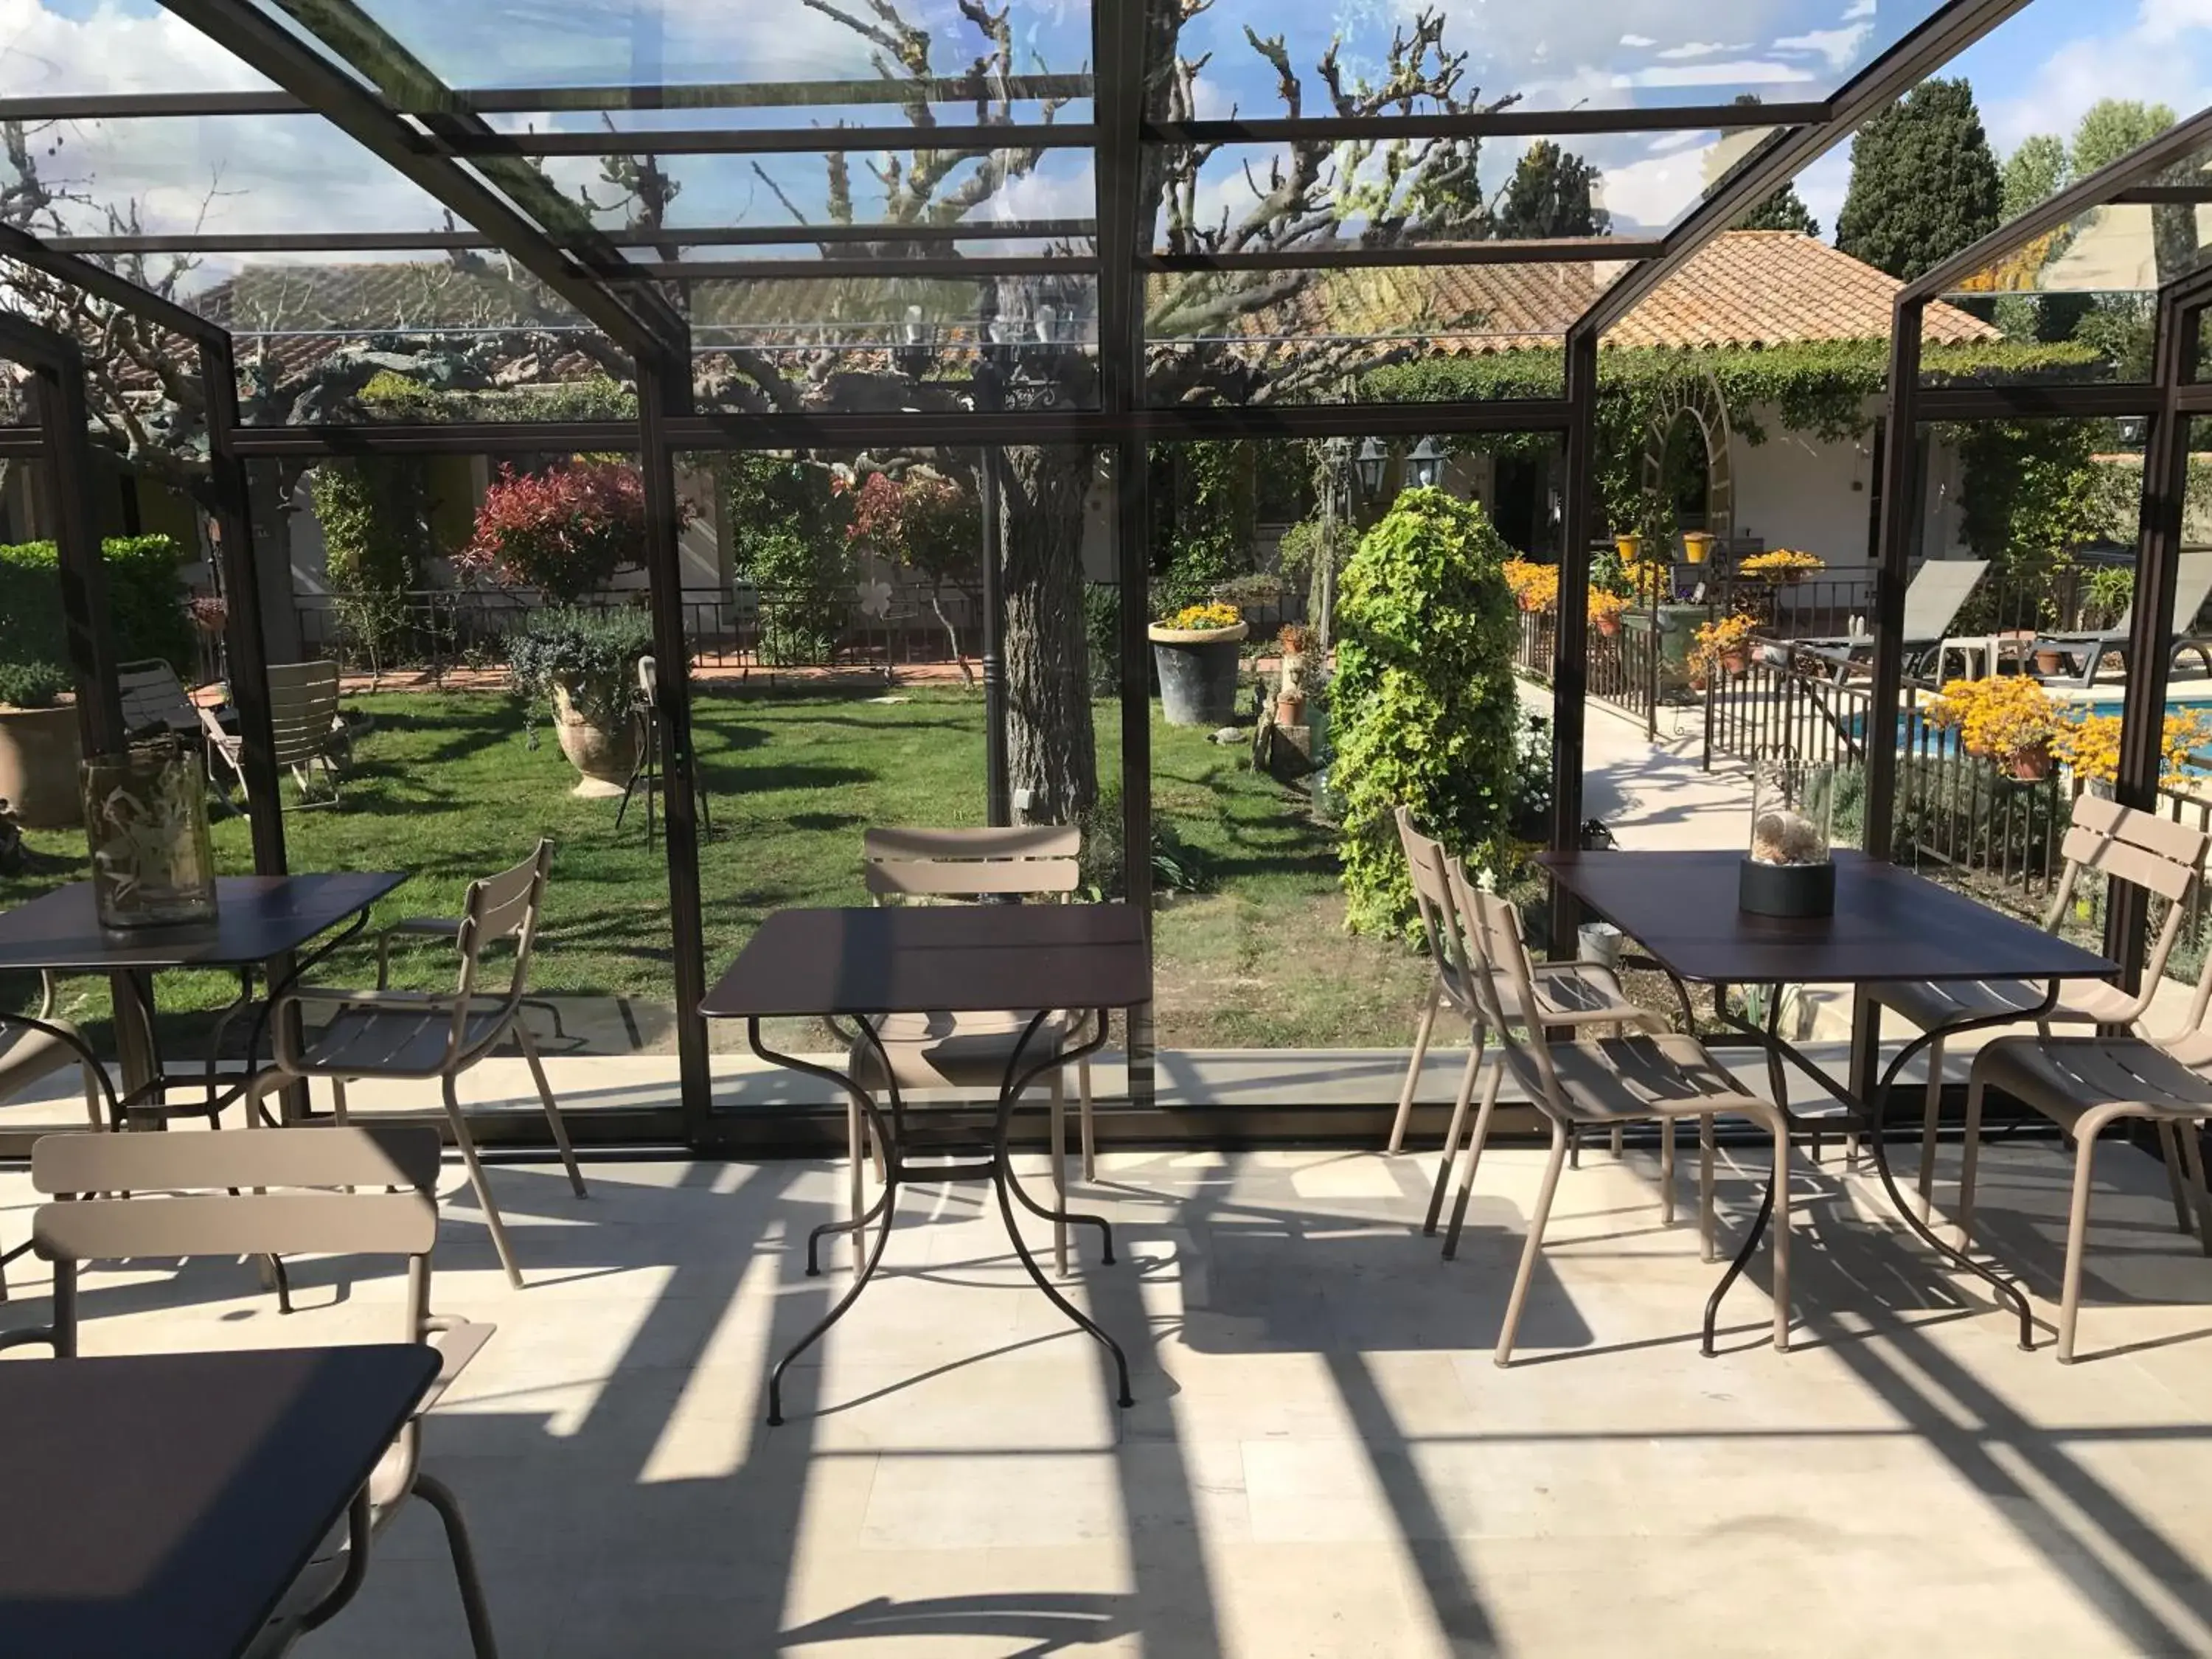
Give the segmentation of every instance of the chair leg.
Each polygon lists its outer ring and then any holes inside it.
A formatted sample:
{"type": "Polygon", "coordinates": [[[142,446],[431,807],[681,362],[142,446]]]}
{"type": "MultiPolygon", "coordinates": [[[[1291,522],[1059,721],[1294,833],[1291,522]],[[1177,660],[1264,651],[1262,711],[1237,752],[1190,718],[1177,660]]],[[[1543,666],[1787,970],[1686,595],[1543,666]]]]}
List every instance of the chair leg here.
{"type": "Polygon", "coordinates": [[[1699,1222],[1701,1261],[1709,1264],[1717,1260],[1716,1185],[1717,1129],[1715,1118],[1709,1114],[1698,1119],[1699,1157],[1699,1222]]]}
{"type": "MultiPolygon", "coordinates": [[[[1056,1068],[1050,1074],[1048,1088],[1048,1136],[1055,1210],[1063,1213],[1066,1211],[1066,1180],[1065,1089],[1061,1071],[1056,1068]]],[[[1065,1220],[1054,1220],[1054,1249],[1055,1273],[1063,1278],[1068,1273],[1067,1231],[1065,1220]]]]}
{"type": "Polygon", "coordinates": [[[854,1273],[860,1273],[866,1254],[865,1230],[860,1224],[866,1212],[864,1171],[870,1140],[866,1121],[858,1099],[848,1090],[846,1103],[848,1158],[848,1175],[849,1217],[854,1224],[851,1237],[854,1273]]]}
{"type": "Polygon", "coordinates": [[[2075,1127],[2076,1160],[2070,1206],[2061,1300],[2057,1356],[2062,1364],[2073,1361],[2081,1289],[2083,1253],[2094,1185],[2094,1165],[2097,1138],[2106,1120],[2093,1114],[2084,1117],[2075,1127]]]}
{"type": "Polygon", "coordinates": [[[2174,1121],[2161,1118],[2156,1121],[2155,1126],[2162,1162],[2165,1165],[2178,1231],[2185,1237],[2197,1231],[2185,1184],[2180,1140],[2174,1121]]]}
{"type": "Polygon", "coordinates": [[[1471,1046],[1441,1152],[1439,1163],[1422,1230],[1425,1235],[1432,1236],[1436,1231],[1450,1172],[1457,1158],[1468,1108],[1472,1100],[1484,1050],[1486,1033],[1479,1024],[1471,1029],[1471,1046]]]}
{"type": "Polygon", "coordinates": [[[472,1547],[456,1496],[441,1481],[428,1474],[417,1474],[413,1489],[438,1515],[444,1528],[455,1572],[475,1659],[497,1659],[497,1645],[483,1593],[472,1547]]]}
{"type": "Polygon", "coordinates": [[[2207,1255],[2212,1255],[2212,1194],[2208,1194],[2204,1165],[2201,1152],[2199,1127],[2196,1121],[2186,1121],[2173,1125],[2182,1150],[2183,1164],[2197,1212],[2197,1231],[2201,1246],[2207,1255]]]}
{"type": "Polygon", "coordinates": [[[1939,1036],[1929,1044],[1926,1052],[1929,1072],[1925,1091],[1920,1165],[1917,1176],[1917,1192],[1923,1220],[1931,1213],[1942,1083],[1943,1039],[1939,1036]]]}
{"type": "Polygon", "coordinates": [[[1418,1025],[1411,1060],[1402,1085],[1401,1097],[1386,1146],[1387,1153],[1396,1156],[1401,1150],[1404,1135],[1408,1124],[1418,1081],[1424,1064],[1442,994],[1441,983],[1432,979],[1425,1004],[1418,1025]]]}
{"type": "Polygon", "coordinates": [[[1542,1237],[1571,1139],[1565,1124],[1553,1121],[1549,1158],[1535,1203],[1530,1215],[1526,1239],[1493,1356],[1495,1364],[1504,1368],[1509,1362],[1534,1267],[1540,1252],[1542,1237]]]}
{"type": "Polygon", "coordinates": [[[349,1126],[349,1120],[345,1079],[334,1077],[329,1079],[332,1100],[332,1119],[335,1125],[341,1127],[349,1126]]]}
{"type": "Polygon", "coordinates": [[[1079,1103],[1079,1127],[1080,1143],[1082,1180],[1088,1185],[1097,1181],[1097,1152],[1094,1118],[1094,1103],[1090,1057],[1086,1054],[1078,1063],[1079,1103]]]}
{"type": "MultiPolygon", "coordinates": [[[[1676,1141],[1674,1121],[1663,1120],[1658,1125],[1660,1138],[1660,1194],[1662,1225],[1671,1227],[1675,1221],[1675,1182],[1676,1141]]],[[[1622,1132],[1617,1128],[1613,1133],[1618,1135],[1622,1132]]]]}
{"type": "Polygon", "coordinates": [[[102,1115],[102,1093],[99,1080],[90,1062],[79,1062],[90,1126],[96,1132],[110,1126],[119,1130],[123,1126],[119,1123],[111,1126],[105,1125],[102,1115]]]}
{"type": "Polygon", "coordinates": [[[1772,1265],[1773,1346],[1778,1352],[1789,1352],[1791,1316],[1790,1276],[1790,1173],[1789,1164],[1790,1128],[1787,1119],[1778,1115],[1773,1127],[1773,1206],[1769,1241],[1772,1265]]]}
{"type": "Polygon", "coordinates": [[[1970,1077],[1966,1113],[1957,1217],[1958,1248],[1963,1252],[1970,1248],[1985,1083],[1977,1069],[1970,1077]]]}
{"type": "Polygon", "coordinates": [[[555,1097],[550,1086],[535,1041],[519,1016],[513,1028],[535,1085],[554,1139],[576,1197],[587,1197],[587,1190],[555,1097]]]}
{"type": "Polygon", "coordinates": [[[1473,1186],[1502,1085],[1504,1067],[1502,1060],[1493,1067],[1479,1109],[1443,1249],[1443,1259],[1455,1258],[1473,1186]]]}
{"type": "Polygon", "coordinates": [[[481,1208],[497,1255],[512,1287],[520,1291],[525,1285],[514,1257],[502,1218],[492,1194],[458,1098],[455,1079],[449,1074],[441,1079],[444,1102],[457,1144],[463,1156],[470,1181],[481,1208]]]}

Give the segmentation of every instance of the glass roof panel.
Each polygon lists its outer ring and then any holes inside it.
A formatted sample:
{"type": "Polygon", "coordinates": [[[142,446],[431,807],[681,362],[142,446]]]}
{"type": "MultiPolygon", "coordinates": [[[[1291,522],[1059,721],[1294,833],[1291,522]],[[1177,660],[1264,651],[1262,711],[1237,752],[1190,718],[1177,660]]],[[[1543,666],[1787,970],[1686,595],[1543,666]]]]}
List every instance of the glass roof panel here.
{"type": "Polygon", "coordinates": [[[1194,178],[1183,149],[1170,147],[1164,197],[1155,216],[1155,247],[1161,252],[1360,244],[1377,221],[1403,220],[1407,240],[1529,240],[1596,235],[1656,236],[1680,221],[1711,186],[1773,130],[1754,129],[1721,133],[1696,131],[1398,143],[1233,144],[1200,151],[1194,178]]]}
{"type": "Polygon", "coordinates": [[[364,153],[351,139],[317,114],[106,118],[54,123],[40,129],[32,142],[33,161],[52,200],[29,228],[42,235],[96,235],[131,229],[155,235],[197,233],[241,235],[283,232],[428,232],[443,227],[443,210],[433,198],[364,153]]]}
{"type": "Polygon", "coordinates": [[[1147,0],[1157,15],[1152,34],[1181,61],[1206,60],[1198,77],[1194,115],[1281,115],[1280,67],[1303,79],[1304,113],[1327,112],[1328,58],[1346,91],[1364,99],[1370,88],[1401,86],[1399,75],[1410,68],[1424,94],[1376,112],[1428,112],[1445,106],[1438,94],[1460,107],[1515,106],[1531,110],[1655,107],[1728,103],[1747,93],[1773,103],[1824,100],[1940,7],[1942,0],[1594,0],[1582,5],[1489,3],[1489,0],[1440,0],[1426,6],[1343,3],[1343,0],[1219,0],[1194,14],[1183,0],[1147,0]],[[1285,65],[1273,64],[1247,32],[1264,43],[1279,40],[1285,65]],[[1425,36],[1416,17],[1434,17],[1441,26],[1425,36]]]}
{"type": "Polygon", "coordinates": [[[1147,395],[1153,407],[1188,403],[1329,403],[1386,394],[1364,377],[1384,371],[1392,398],[1420,400],[1559,396],[1561,347],[1570,324],[1630,266],[1623,261],[1375,268],[1309,276],[1281,298],[1282,273],[1209,273],[1153,276],[1146,286],[1147,395]],[[1401,374],[1397,368],[1455,362],[1473,368],[1401,374]]]}
{"type": "Polygon", "coordinates": [[[11,0],[0,12],[0,98],[129,94],[267,90],[270,84],[204,35],[153,0],[11,0]]]}
{"type": "MultiPolygon", "coordinates": [[[[998,49],[952,0],[897,0],[902,28],[866,4],[820,9],[793,0],[359,0],[359,10],[447,86],[459,88],[700,88],[732,82],[744,100],[802,106],[821,100],[821,88],[805,84],[841,81],[881,84],[880,59],[902,76],[959,77],[998,49]]],[[[1091,12],[1082,0],[1052,0],[1052,3],[1012,8],[1004,46],[1009,72],[1022,76],[1081,76],[1091,58],[1091,12]]],[[[299,9],[302,0],[261,0],[271,10],[299,9]]]]}

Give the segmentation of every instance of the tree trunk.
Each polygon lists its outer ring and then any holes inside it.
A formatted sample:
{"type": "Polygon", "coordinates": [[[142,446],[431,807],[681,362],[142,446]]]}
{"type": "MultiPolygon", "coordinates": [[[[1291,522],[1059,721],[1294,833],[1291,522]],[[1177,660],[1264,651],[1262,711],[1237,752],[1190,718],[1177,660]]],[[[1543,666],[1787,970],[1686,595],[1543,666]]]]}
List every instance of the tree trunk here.
{"type": "Polygon", "coordinates": [[[1003,658],[1010,787],[1017,798],[1029,791],[1026,817],[1033,823],[1071,823],[1090,808],[1097,798],[1097,757],[1091,713],[1082,554],[1085,505],[1092,477],[1092,455],[1086,448],[1008,447],[1002,454],[1003,658]]]}

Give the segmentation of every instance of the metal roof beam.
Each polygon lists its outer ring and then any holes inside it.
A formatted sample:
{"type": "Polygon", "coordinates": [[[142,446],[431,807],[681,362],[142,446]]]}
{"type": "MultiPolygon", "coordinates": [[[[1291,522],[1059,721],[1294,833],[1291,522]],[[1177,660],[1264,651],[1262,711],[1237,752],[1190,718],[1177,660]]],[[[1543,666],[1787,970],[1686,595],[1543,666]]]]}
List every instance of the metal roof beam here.
{"type": "MultiPolygon", "coordinates": [[[[435,127],[442,153],[472,161],[501,156],[574,156],[653,155],[807,155],[867,151],[1052,149],[1091,149],[1097,142],[1097,129],[1089,123],[992,123],[975,125],[836,126],[763,130],[711,128],[526,132],[449,132],[435,127]]],[[[426,123],[447,118],[425,116],[426,123]]]]}
{"type": "Polygon", "coordinates": [[[32,234],[9,226],[0,225],[0,254],[82,289],[94,298],[194,341],[228,343],[228,333],[220,325],[113,270],[70,252],[58,250],[32,234]]]}
{"type": "Polygon", "coordinates": [[[1816,122],[1827,117],[1826,102],[1803,103],[1696,105],[1657,108],[1614,107],[1547,110],[1516,107],[1492,111],[1435,112],[1399,115],[1225,118],[1176,122],[1145,121],[1139,130],[1146,143],[1192,146],[1243,143],[1332,142],[1353,139],[1450,139],[1486,137],[1561,137],[1623,132],[1753,130],[1816,122]]]}
{"type": "Polygon", "coordinates": [[[682,331],[668,329],[662,313],[674,315],[656,294],[647,302],[626,301],[559,247],[508,200],[445,158],[423,154],[416,131],[356,80],[258,10],[216,0],[162,0],[165,6],[252,68],[307,103],[376,157],[495,241],[562,300],[629,351],[650,356],[684,351],[682,331]]]}
{"type": "MultiPolygon", "coordinates": [[[[671,228],[660,230],[609,232],[597,239],[617,248],[693,247],[1066,240],[1088,239],[1095,234],[1095,222],[1086,218],[1027,221],[967,221],[947,224],[884,223],[671,228]]],[[[480,232],[428,231],[141,234],[48,238],[46,245],[55,251],[78,253],[228,253],[313,252],[496,251],[500,245],[480,232]]],[[[565,245],[562,236],[548,237],[557,248],[565,245]]]]}
{"type": "Polygon", "coordinates": [[[1867,119],[1892,103],[2028,3],[2030,0],[1948,0],[1946,4],[1883,53],[1826,102],[1821,120],[1787,130],[1761,146],[1711,188],[1696,209],[1664,237],[1665,253],[1630,270],[1596,300],[1573,330],[1601,334],[1625,318],[1700,249],[1867,119]]]}

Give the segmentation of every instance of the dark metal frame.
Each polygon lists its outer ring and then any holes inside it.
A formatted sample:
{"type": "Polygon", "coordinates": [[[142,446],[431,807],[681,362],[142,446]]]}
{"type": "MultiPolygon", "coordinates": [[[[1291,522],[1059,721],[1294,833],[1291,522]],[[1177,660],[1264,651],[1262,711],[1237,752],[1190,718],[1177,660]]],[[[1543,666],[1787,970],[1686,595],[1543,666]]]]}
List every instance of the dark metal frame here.
{"type": "MultiPolygon", "coordinates": [[[[1094,5],[1092,75],[1017,76],[1006,89],[1017,99],[1091,99],[1091,120],[930,128],[931,143],[1093,151],[1097,219],[929,227],[702,227],[607,234],[550,209],[530,158],[549,155],[806,153],[914,145],[912,127],[647,128],[608,132],[500,133],[482,118],[495,112],[748,108],[763,100],[760,88],[720,85],[483,90],[447,88],[357,6],[280,3],[299,28],[225,0],[165,0],[165,4],[274,82],[276,91],[0,100],[0,115],[23,119],[319,113],[449,209],[468,229],[242,236],[107,234],[38,241],[16,231],[0,234],[0,249],[195,342],[208,387],[214,489],[232,604],[232,659],[251,763],[267,763],[265,679],[243,468],[250,459],[628,448],[644,463],[655,642],[665,660],[684,660],[672,459],[679,451],[855,447],[919,439],[940,447],[1088,444],[1110,458],[1121,606],[1121,745],[1126,845],[1150,844],[1150,737],[1143,604],[1148,562],[1148,444],[1194,439],[1558,433],[1565,449],[1565,527],[1556,687],[1554,847],[1571,847],[1582,817],[1588,565],[1593,534],[1601,337],[1753,204],[2030,0],[1949,0],[1832,97],[1800,103],[1164,122],[1147,111],[1144,5],[1094,5]],[[637,362],[639,421],[418,427],[240,428],[229,335],[79,253],[404,250],[501,249],[637,362]],[[1338,139],[1772,129],[1683,221],[1659,237],[1374,249],[1346,245],[1284,253],[1171,255],[1139,245],[1148,148],[1338,139]],[[1364,268],[1619,258],[1629,266],[1567,331],[1562,396],[1481,404],[1146,408],[1142,284],[1146,272],[1364,268]],[[690,330],[674,295],[691,282],[818,277],[847,272],[880,280],[1073,271],[1098,274],[1100,403],[1094,410],[899,410],[879,414],[696,413],[690,406],[690,330]],[[665,258],[668,248],[842,246],[941,242],[946,253],[883,260],[691,260],[665,258]],[[1085,239],[1096,250],[956,257],[958,242],[1085,239]],[[349,46],[375,59],[345,70],[349,46]]],[[[2147,387],[1921,390],[1910,375],[1892,381],[1891,478],[1920,421],[2048,413],[2150,413],[2169,434],[2212,403],[2212,388],[2180,384],[2166,352],[2163,392],[2147,387]]],[[[664,673],[659,720],[668,760],[669,871],[678,1008],[695,1009],[705,986],[687,684],[664,673]]],[[[1885,504],[1877,611],[1877,695],[1897,700],[1902,556],[1914,523],[1906,489],[1885,504]]],[[[684,1127],[696,1139],[708,1133],[711,1090],[702,1024],[678,1018],[684,1127]]],[[[902,82],[825,82],[799,89],[802,102],[850,105],[902,101],[902,82]]],[[[2136,196],[2187,139],[2169,137],[2095,179],[2136,196]]],[[[1150,1101],[1149,1017],[1131,1018],[1132,1095],[1150,1101]]],[[[1925,284],[1899,297],[1895,349],[1911,367],[1925,284]]],[[[282,823],[256,811],[257,865],[283,868],[282,823]]],[[[1894,787],[1893,757],[1875,764],[1874,835],[1881,840],[1894,787]]],[[[1129,859],[1127,901],[1150,912],[1149,863],[1129,859]]],[[[945,102],[973,102],[977,78],[954,76],[930,89],[945,102]]],[[[34,438],[0,428],[0,453],[32,453],[34,438]]]]}

